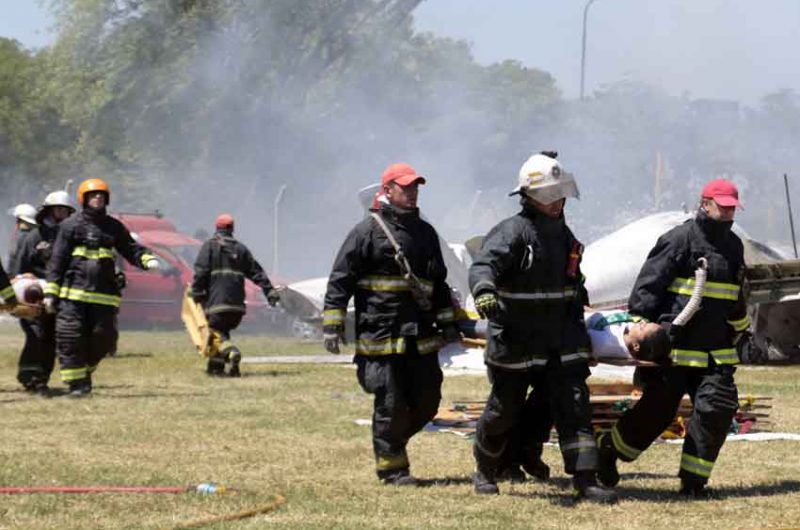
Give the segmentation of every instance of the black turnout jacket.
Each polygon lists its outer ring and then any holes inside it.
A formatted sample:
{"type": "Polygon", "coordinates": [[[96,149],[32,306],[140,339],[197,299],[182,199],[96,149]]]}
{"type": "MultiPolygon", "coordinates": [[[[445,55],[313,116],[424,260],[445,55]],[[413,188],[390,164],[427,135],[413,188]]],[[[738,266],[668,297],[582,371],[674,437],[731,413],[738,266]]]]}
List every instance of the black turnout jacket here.
{"type": "Polygon", "coordinates": [[[739,361],[734,346],[734,336],[748,328],[750,323],[741,286],[745,264],[742,241],[731,230],[732,222],[721,222],[713,220],[701,209],[694,219],[689,220],[662,235],[650,252],[637,278],[628,303],[630,311],[654,322],[665,315],[675,316],[685,307],[694,289],[696,269],[700,258],[705,257],[708,261],[707,279],[700,309],[680,331],[673,334],[672,362],[676,365],[706,368],[711,354],[717,364],[735,364],[739,361]]]}
{"type": "Polygon", "coordinates": [[[454,323],[455,317],[450,288],[446,282],[447,270],[445,266],[437,233],[431,225],[421,218],[417,209],[410,211],[401,210],[384,203],[375,212],[382,217],[403,251],[414,273],[419,279],[423,290],[432,303],[430,309],[422,309],[412,295],[409,280],[403,276],[402,271],[395,258],[395,249],[376,220],[368,216],[351,230],[338,252],[329,279],[324,304],[323,323],[326,330],[343,329],[349,298],[355,297],[356,355],[383,356],[406,353],[408,337],[415,338],[419,354],[438,353],[441,343],[437,330],[454,323]]]}
{"type": "Polygon", "coordinates": [[[47,266],[46,278],[48,282],[45,294],[79,302],[115,307],[119,306],[121,299],[121,293],[115,277],[115,250],[134,266],[144,269],[147,261],[154,258],[150,251],[135,241],[125,226],[118,220],[106,214],[105,209],[95,210],[86,208],[61,222],[52,250],[52,256],[47,266]]]}
{"type": "Polygon", "coordinates": [[[523,200],[521,212],[497,224],[487,235],[480,251],[469,270],[470,289],[475,298],[486,292],[492,292],[498,296],[501,307],[498,317],[489,321],[486,363],[505,370],[523,370],[544,368],[555,356],[563,366],[578,365],[587,366],[591,344],[584,324],[583,307],[589,303],[580,266],[583,248],[567,226],[563,217],[555,218],[547,217],[523,200]]]}
{"type": "Polygon", "coordinates": [[[194,265],[194,276],[191,289],[191,296],[202,303],[207,314],[227,312],[246,313],[244,279],[249,279],[261,288],[266,295],[272,288],[272,284],[263,269],[246,246],[234,238],[230,230],[219,230],[202,245],[194,265]]]}

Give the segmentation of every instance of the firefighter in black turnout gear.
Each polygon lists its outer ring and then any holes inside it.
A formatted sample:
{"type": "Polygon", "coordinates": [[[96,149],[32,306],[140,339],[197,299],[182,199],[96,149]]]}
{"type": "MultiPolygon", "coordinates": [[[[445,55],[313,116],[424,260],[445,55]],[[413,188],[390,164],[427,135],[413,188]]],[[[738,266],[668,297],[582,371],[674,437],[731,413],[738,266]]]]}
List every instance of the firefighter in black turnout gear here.
{"type": "Polygon", "coordinates": [[[694,272],[701,257],[707,260],[707,279],[700,308],[688,322],[681,326],[673,325],[671,330],[672,348],[670,366],[639,369],[643,393],[638,403],[624,414],[609,433],[600,438],[600,481],[612,487],[620,480],[616,465],[617,458],[627,462],[635,460],[672,423],[684,393],[688,393],[693,403],[693,410],[684,442],[679,474],[682,494],[700,498],[708,496],[707,483],[738,406],[738,394],[734,379],[735,366],[739,361],[737,349],[750,351],[749,320],[741,287],[744,264],[742,241],[731,231],[736,206],[740,206],[737,188],[729,181],[717,179],[704,186],[699,211],[694,218],[662,235],[650,252],[639,274],[629,300],[629,311],[652,321],[676,316],[686,306],[694,288],[694,272]]]}
{"type": "Polygon", "coordinates": [[[37,210],[33,205],[26,203],[21,203],[14,207],[9,213],[13,215],[15,219],[15,229],[10,244],[9,262],[8,269],[12,270],[16,268],[16,257],[25,237],[33,231],[36,225],[37,210]]]}
{"type": "Polygon", "coordinates": [[[48,265],[44,304],[48,313],[56,313],[56,348],[59,359],[62,380],[69,385],[69,395],[76,398],[90,396],[92,389],[92,375],[101,360],[108,354],[115,351],[118,337],[117,316],[121,295],[115,274],[115,250],[132,264],[145,270],[158,270],[159,262],[146,248],[136,243],[122,223],[105,212],[110,199],[110,191],[106,182],[100,179],[87,179],[78,187],[77,198],[82,211],[62,222],[52,250],[52,256],[48,265]]]}
{"type": "Polygon", "coordinates": [[[582,247],[565,223],[563,209],[567,198],[578,198],[578,190],[573,176],[563,171],[553,152],[544,152],[531,156],[519,170],[519,185],[511,194],[521,194],[522,211],[494,227],[488,234],[469,271],[469,282],[479,313],[489,319],[488,338],[485,356],[491,389],[484,412],[478,422],[474,450],[477,467],[473,480],[476,492],[482,494],[498,494],[497,474],[504,464],[511,444],[518,443],[529,451],[528,459],[532,465],[540,459],[542,440],[530,437],[541,436],[539,423],[550,421],[545,413],[533,418],[536,407],[525,401],[528,388],[533,386],[533,394],[542,393],[556,427],[566,472],[573,475],[573,498],[614,503],[616,494],[596,484],[597,451],[591,425],[591,410],[586,379],[589,375],[590,341],[583,318],[583,308],[589,302],[580,268],[582,247]]]}
{"type": "Polygon", "coordinates": [[[15,306],[17,302],[15,292],[3,267],[0,260],[0,298],[2,298],[4,304],[15,306]]]}
{"type": "MultiPolygon", "coordinates": [[[[56,191],[47,195],[35,218],[37,224],[20,242],[10,273],[14,276],[22,275],[42,279],[46,278],[48,264],[52,255],[54,243],[59,230],[60,223],[69,217],[75,210],[66,191],[56,191]]],[[[17,379],[27,391],[47,395],[49,378],[54,367],[56,353],[55,316],[51,313],[45,313],[35,318],[20,318],[20,324],[25,335],[25,342],[19,359],[17,379]]]]}
{"type": "Polygon", "coordinates": [[[269,304],[274,307],[280,300],[279,292],[274,288],[263,269],[246,246],[233,237],[234,219],[228,214],[220,214],[215,221],[216,233],[202,245],[194,265],[194,276],[190,293],[195,302],[202,305],[206,314],[214,343],[213,353],[209,358],[207,365],[207,374],[215,376],[224,376],[226,364],[230,364],[227,375],[234,377],[240,377],[241,351],[230,341],[230,332],[237,328],[246,312],[245,297],[245,278],[249,279],[261,288],[269,304]]]}
{"type": "Polygon", "coordinates": [[[350,232],[339,251],[330,274],[324,305],[325,348],[332,353],[339,353],[339,343],[344,341],[346,311],[351,297],[355,298],[355,359],[358,381],[363,390],[374,395],[372,433],[377,476],[384,484],[413,485],[418,482],[411,475],[406,447],[409,439],[423,428],[436,414],[441,398],[442,371],[439,366],[438,351],[442,343],[461,339],[455,324],[454,308],[438,236],[433,227],[422,219],[417,208],[418,186],[426,182],[409,164],[391,164],[381,175],[383,198],[376,209],[350,232]]]}

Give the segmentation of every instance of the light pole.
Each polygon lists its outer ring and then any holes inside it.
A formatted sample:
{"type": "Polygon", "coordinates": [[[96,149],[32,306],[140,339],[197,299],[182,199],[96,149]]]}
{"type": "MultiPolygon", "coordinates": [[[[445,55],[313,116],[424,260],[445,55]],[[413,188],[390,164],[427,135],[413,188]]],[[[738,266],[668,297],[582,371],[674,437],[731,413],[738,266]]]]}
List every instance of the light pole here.
{"type": "Polygon", "coordinates": [[[273,237],[273,258],[272,273],[277,275],[279,264],[279,206],[287,186],[284,183],[280,188],[274,200],[274,204],[273,237]]]}
{"type": "Polygon", "coordinates": [[[588,0],[584,7],[583,16],[582,41],[581,61],[580,82],[580,99],[584,100],[585,74],[586,43],[587,35],[587,21],[589,8],[596,0],[588,0]]]}

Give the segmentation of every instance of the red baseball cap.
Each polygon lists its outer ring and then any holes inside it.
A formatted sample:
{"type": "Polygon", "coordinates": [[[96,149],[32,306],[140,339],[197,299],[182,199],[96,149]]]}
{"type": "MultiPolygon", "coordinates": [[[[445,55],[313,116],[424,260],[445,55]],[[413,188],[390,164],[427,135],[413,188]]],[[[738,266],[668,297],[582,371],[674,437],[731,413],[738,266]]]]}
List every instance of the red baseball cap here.
{"type": "Polygon", "coordinates": [[[713,199],[719,206],[728,207],[742,207],[739,196],[737,187],[730,181],[723,179],[715,179],[706,184],[702,191],[702,198],[709,199],[713,199]]]}
{"type": "Polygon", "coordinates": [[[218,216],[215,221],[215,227],[218,229],[232,228],[234,225],[234,218],[230,214],[224,213],[218,216]]]}
{"type": "Polygon", "coordinates": [[[384,186],[391,182],[395,182],[401,186],[406,186],[418,181],[421,185],[426,183],[425,178],[419,175],[413,167],[405,163],[396,163],[388,166],[384,171],[381,178],[381,184],[384,186]]]}

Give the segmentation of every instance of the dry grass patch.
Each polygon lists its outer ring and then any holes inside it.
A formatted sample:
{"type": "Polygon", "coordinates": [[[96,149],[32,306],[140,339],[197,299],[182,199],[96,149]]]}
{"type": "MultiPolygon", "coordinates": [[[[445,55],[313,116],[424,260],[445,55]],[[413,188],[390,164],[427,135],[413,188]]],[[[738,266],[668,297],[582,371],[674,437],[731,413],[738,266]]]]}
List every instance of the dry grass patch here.
{"type": "MultiPolygon", "coordinates": [[[[180,522],[247,509],[269,502],[277,492],[286,496],[288,504],[272,514],[208,528],[467,528],[756,528],[788,526],[800,520],[798,445],[792,442],[730,443],[724,448],[711,483],[721,496],[712,502],[681,502],[675,495],[680,446],[657,445],[635,464],[622,466],[621,503],[615,507],[565,506],[570,488],[555,447],[544,454],[556,477],[548,484],[501,485],[502,496],[490,498],[475,497],[468,479],[473,467],[470,442],[447,434],[425,433],[412,440],[410,451],[414,473],[426,480],[426,488],[402,489],[379,486],[373,474],[369,428],[355,425],[354,419],[371,417],[371,400],[357,386],[352,368],[340,366],[243,365],[243,379],[209,379],[183,332],[123,332],[118,357],[104,361],[97,375],[96,395],[89,400],[41,399],[19,392],[14,378],[21,334],[13,325],[0,326],[0,422],[0,485],[186,485],[210,480],[239,488],[235,493],[223,495],[31,495],[0,498],[0,528],[167,528],[180,522]]],[[[744,368],[737,377],[743,392],[774,395],[772,418],[777,429],[800,433],[800,413],[794,405],[800,393],[800,369],[792,368],[744,368]]],[[[240,341],[246,354],[322,354],[318,344],[250,336],[240,341]]],[[[445,401],[485,398],[489,387],[484,377],[447,377],[444,390],[445,401]]]]}

